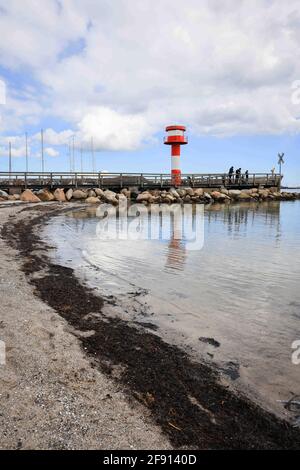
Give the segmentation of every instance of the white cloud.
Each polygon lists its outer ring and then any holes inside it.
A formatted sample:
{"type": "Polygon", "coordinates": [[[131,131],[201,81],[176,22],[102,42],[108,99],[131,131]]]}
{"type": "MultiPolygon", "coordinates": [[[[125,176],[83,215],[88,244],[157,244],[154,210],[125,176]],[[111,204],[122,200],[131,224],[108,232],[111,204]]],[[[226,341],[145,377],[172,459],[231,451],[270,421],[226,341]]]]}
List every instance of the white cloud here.
{"type": "MultiPolygon", "coordinates": [[[[25,147],[16,147],[12,146],[11,149],[11,156],[14,157],[24,157],[25,153],[25,147]]],[[[0,157],[8,157],[9,155],[9,148],[4,146],[1,146],[0,149],[0,157]]]]}
{"type": "Polygon", "coordinates": [[[59,156],[59,152],[51,147],[46,147],[45,150],[45,154],[51,157],[55,157],[59,156]]]}
{"type": "MultiPolygon", "coordinates": [[[[75,132],[69,129],[64,131],[58,132],[52,129],[53,128],[49,128],[43,131],[43,138],[44,144],[47,144],[55,146],[63,145],[67,144],[74,133],[75,132]]],[[[32,140],[41,142],[41,133],[39,132],[32,136],[32,140]]]]}
{"type": "Polygon", "coordinates": [[[133,114],[121,114],[114,111],[109,108],[103,107],[95,107],[88,112],[79,123],[79,139],[89,147],[93,137],[93,143],[96,149],[107,149],[114,150],[127,149],[134,150],[141,142],[141,141],[151,135],[151,127],[147,122],[143,115],[133,114]]]}
{"type": "Polygon", "coordinates": [[[44,0],[42,9],[38,0],[9,1],[0,0],[0,6],[6,13],[0,15],[1,42],[0,47],[0,64],[18,73],[29,69],[33,80],[30,91],[25,87],[22,96],[14,96],[8,91],[4,129],[11,129],[36,123],[43,117],[57,117],[69,122],[72,129],[63,133],[48,129],[44,136],[49,145],[62,145],[75,132],[76,138],[88,142],[93,135],[96,149],[134,149],[150,138],[166,124],[176,122],[184,123],[196,134],[218,135],[299,133],[300,123],[296,118],[300,110],[291,102],[291,84],[300,77],[300,64],[298,60],[300,41],[300,1],[250,0],[246,1],[188,0],[184,2],[173,0],[130,2],[123,0],[108,1],[78,0],[44,0]]]}
{"type": "Polygon", "coordinates": [[[2,64],[15,69],[19,66],[48,67],[54,64],[58,55],[68,43],[84,33],[86,29],[85,15],[82,16],[72,0],[64,0],[61,9],[57,0],[45,0],[42,5],[39,0],[24,0],[21,4],[19,0],[0,0],[0,27],[2,39],[0,45],[0,59],[2,64]],[[7,40],[3,40],[6,36],[7,40]]]}

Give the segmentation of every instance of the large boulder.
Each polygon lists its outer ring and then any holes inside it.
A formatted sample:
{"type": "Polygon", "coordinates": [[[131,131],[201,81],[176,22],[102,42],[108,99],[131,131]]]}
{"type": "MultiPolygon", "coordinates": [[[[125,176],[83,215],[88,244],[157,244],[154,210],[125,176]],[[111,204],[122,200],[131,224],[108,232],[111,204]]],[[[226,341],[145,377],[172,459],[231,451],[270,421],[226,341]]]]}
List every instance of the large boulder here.
{"type": "Polygon", "coordinates": [[[281,199],[288,200],[292,200],[296,199],[296,197],[295,193],[283,192],[281,194],[281,199]]]}
{"type": "Polygon", "coordinates": [[[66,193],[65,195],[68,202],[69,201],[72,199],[73,195],[73,189],[71,188],[69,188],[66,193]]]}
{"type": "Polygon", "coordinates": [[[49,202],[54,200],[54,195],[47,189],[43,189],[37,192],[37,194],[38,198],[43,202],[49,202]]]}
{"type": "Polygon", "coordinates": [[[213,198],[212,197],[210,193],[206,192],[205,191],[203,197],[208,201],[212,201],[213,198]]]}
{"type": "Polygon", "coordinates": [[[229,197],[233,198],[233,199],[238,197],[241,193],[241,191],[239,190],[229,190],[229,194],[228,192],[229,197]]]}
{"type": "Polygon", "coordinates": [[[8,200],[13,201],[20,200],[20,195],[18,194],[12,194],[14,195],[9,195],[8,198],[8,200]]]}
{"type": "Polygon", "coordinates": [[[151,201],[153,197],[151,193],[147,191],[144,192],[139,194],[136,199],[137,202],[141,202],[146,201],[148,202],[149,200],[151,201]]]}
{"type": "Polygon", "coordinates": [[[124,187],[121,191],[121,194],[125,195],[126,198],[129,199],[131,198],[131,191],[125,188],[124,187]]]}
{"type": "Polygon", "coordinates": [[[252,196],[249,194],[244,192],[240,192],[242,193],[236,198],[240,201],[248,201],[252,199],[252,196]]]}
{"type": "Polygon", "coordinates": [[[65,202],[66,200],[65,194],[63,189],[57,188],[54,192],[54,199],[57,201],[61,202],[65,202]]]}
{"type": "Polygon", "coordinates": [[[86,199],[87,197],[87,193],[85,191],[81,190],[80,190],[76,189],[78,190],[73,191],[73,199],[79,200],[86,199]]]}
{"type": "Polygon", "coordinates": [[[200,197],[202,197],[204,195],[204,191],[203,188],[197,188],[193,190],[195,191],[194,192],[195,196],[200,197]]]}
{"type": "Polygon", "coordinates": [[[21,194],[20,200],[24,202],[28,202],[33,203],[41,202],[41,201],[38,196],[35,195],[31,190],[27,189],[21,194]]]}
{"type": "Polygon", "coordinates": [[[186,188],[186,194],[190,196],[194,196],[194,189],[192,188],[186,188]]]}
{"type": "Polygon", "coordinates": [[[171,195],[175,198],[178,199],[180,196],[178,192],[175,188],[170,188],[169,193],[171,195]]]}
{"type": "Polygon", "coordinates": [[[268,198],[270,193],[269,190],[265,189],[260,189],[258,192],[260,198],[263,199],[263,200],[268,198]]]}
{"type": "Polygon", "coordinates": [[[3,200],[9,199],[8,198],[8,193],[2,190],[0,190],[0,196],[2,199],[3,200]]]}
{"type": "Polygon", "coordinates": [[[91,196],[85,199],[86,204],[87,203],[94,204],[100,203],[100,199],[98,197],[94,196],[91,196]]]}
{"type": "Polygon", "coordinates": [[[186,189],[177,189],[177,192],[181,198],[184,198],[186,194],[186,189]]]}
{"type": "Polygon", "coordinates": [[[116,197],[116,193],[112,191],[108,190],[105,190],[103,196],[104,200],[108,203],[115,205],[119,204],[118,203],[118,201],[116,197]]]}
{"type": "Polygon", "coordinates": [[[220,191],[222,194],[229,195],[229,190],[225,188],[221,188],[220,191]]]}
{"type": "Polygon", "coordinates": [[[216,201],[220,202],[224,201],[229,198],[228,197],[227,195],[217,191],[213,191],[211,194],[211,197],[216,201]]]}
{"type": "Polygon", "coordinates": [[[269,194],[269,190],[267,189],[259,189],[258,191],[259,195],[267,195],[269,194]]]}
{"type": "Polygon", "coordinates": [[[175,198],[172,194],[168,193],[167,193],[164,198],[166,201],[167,202],[171,203],[176,201],[176,196],[175,198]]]}
{"type": "Polygon", "coordinates": [[[244,189],[240,192],[242,192],[242,194],[252,195],[252,189],[244,189]]]}
{"type": "Polygon", "coordinates": [[[94,191],[95,192],[97,196],[102,198],[104,195],[104,191],[100,188],[95,188],[94,191]]]}
{"type": "Polygon", "coordinates": [[[88,198],[91,197],[96,197],[97,196],[95,191],[92,189],[90,189],[87,194],[88,194],[88,198]]]}

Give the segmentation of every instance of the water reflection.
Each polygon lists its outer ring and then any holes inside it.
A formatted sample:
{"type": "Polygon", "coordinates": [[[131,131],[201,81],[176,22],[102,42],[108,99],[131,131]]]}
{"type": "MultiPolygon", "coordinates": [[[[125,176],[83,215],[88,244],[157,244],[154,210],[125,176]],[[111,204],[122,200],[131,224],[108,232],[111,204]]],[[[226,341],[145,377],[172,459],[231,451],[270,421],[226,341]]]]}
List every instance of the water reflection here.
{"type": "MultiPolygon", "coordinates": [[[[149,239],[157,239],[166,243],[164,268],[183,271],[185,267],[188,256],[192,256],[186,248],[188,240],[185,236],[185,231],[188,223],[193,234],[197,231],[197,206],[178,206],[176,214],[168,212],[164,213],[161,206],[143,207],[143,211],[139,215],[139,224],[133,228],[140,232],[145,231],[149,239]]],[[[279,244],[281,236],[280,208],[282,204],[278,201],[256,203],[250,202],[229,205],[219,204],[213,204],[205,206],[206,242],[212,231],[216,232],[216,227],[220,226],[223,233],[226,226],[228,235],[239,238],[247,235],[250,229],[257,231],[259,226],[264,226],[263,230],[269,227],[274,238],[279,244]]],[[[65,219],[65,223],[68,229],[78,234],[91,230],[91,220],[94,219],[96,223],[100,216],[95,207],[90,207],[80,210],[76,210],[68,214],[65,219]],[[74,220],[71,225],[66,222],[69,218],[74,220]]],[[[124,212],[120,214],[117,209],[116,214],[117,220],[124,216],[124,212]]]]}
{"type": "MultiPolygon", "coordinates": [[[[205,206],[206,219],[208,224],[212,224],[216,222],[221,222],[228,227],[229,232],[241,229],[249,224],[254,225],[256,218],[264,218],[264,222],[270,226],[276,227],[280,226],[280,211],[281,203],[278,201],[272,201],[270,202],[263,202],[257,203],[247,202],[236,204],[226,205],[217,203],[205,206]]],[[[84,223],[76,224],[79,229],[85,226],[84,221],[99,217],[96,207],[90,207],[68,213],[66,217],[78,220],[84,223]]],[[[159,224],[160,239],[163,239],[162,235],[166,221],[163,221],[163,214],[160,206],[155,206],[151,209],[145,208],[146,212],[141,214],[141,218],[144,219],[151,217],[152,212],[152,222],[159,224]]],[[[170,222],[170,239],[179,238],[182,228],[179,221],[171,213],[170,222]]],[[[196,216],[197,216],[194,205],[191,212],[184,212],[184,207],[181,207],[182,217],[192,217],[193,228],[195,229],[195,225],[196,216]]],[[[120,215],[117,210],[116,215],[118,219],[120,215]]]]}
{"type": "MultiPolygon", "coordinates": [[[[168,246],[165,267],[167,269],[184,270],[184,267],[186,259],[186,248],[184,240],[182,238],[182,225],[181,221],[173,216],[171,216],[170,239],[168,246]]],[[[195,214],[192,215],[195,217],[195,214]]]]}
{"type": "Polygon", "coordinates": [[[219,204],[215,204],[211,205],[206,208],[208,224],[209,223],[221,222],[228,227],[228,232],[231,233],[242,230],[249,224],[253,226],[257,218],[261,219],[263,218],[266,225],[277,228],[280,232],[280,201],[271,201],[273,202],[249,203],[242,203],[223,207],[219,204]]]}
{"type": "MultiPolygon", "coordinates": [[[[299,310],[300,300],[300,202],[281,202],[274,201],[263,203],[248,203],[205,206],[205,235],[203,249],[194,251],[187,250],[188,242],[182,231],[182,222],[174,217],[163,218],[159,210],[153,217],[154,228],[158,235],[154,240],[102,240],[98,238],[96,229],[98,221],[95,208],[90,208],[54,219],[48,230],[49,239],[57,244],[57,257],[60,262],[72,267],[92,286],[122,299],[127,298],[133,287],[148,291],[147,303],[151,308],[151,320],[164,330],[204,354],[213,354],[214,360],[221,363],[232,362],[239,364],[241,379],[259,395],[273,404],[279,399],[286,399],[291,392],[300,393],[300,368],[291,363],[291,343],[299,338],[300,324],[299,310]],[[199,337],[213,338],[220,343],[219,349],[200,342],[199,337]],[[90,263],[82,255],[82,250],[88,252],[90,263]]],[[[195,232],[199,231],[199,216],[194,209],[183,217],[195,232]]],[[[149,212],[145,213],[144,222],[149,219],[149,212]]]]}
{"type": "MultiPolygon", "coordinates": [[[[260,203],[247,202],[234,205],[214,204],[206,206],[205,210],[206,214],[206,224],[209,231],[210,225],[213,229],[216,223],[222,224],[222,228],[227,227],[228,235],[241,235],[241,233],[247,234],[248,225],[252,227],[256,227],[257,219],[266,226],[270,227],[277,242],[279,243],[281,236],[280,211],[280,202],[276,201],[260,203]]],[[[167,268],[183,270],[187,259],[188,254],[186,248],[186,240],[180,237],[181,229],[179,221],[171,217],[170,240],[168,247],[165,267],[167,268]]],[[[192,219],[193,229],[195,229],[196,214],[193,210],[192,219]]]]}

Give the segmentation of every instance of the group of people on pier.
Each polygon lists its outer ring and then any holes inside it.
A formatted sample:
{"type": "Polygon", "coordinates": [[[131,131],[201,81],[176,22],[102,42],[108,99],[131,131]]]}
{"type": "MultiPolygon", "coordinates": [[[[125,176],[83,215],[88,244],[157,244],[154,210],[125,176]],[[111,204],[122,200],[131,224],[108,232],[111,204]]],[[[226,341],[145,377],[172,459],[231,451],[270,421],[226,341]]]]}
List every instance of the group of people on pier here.
{"type": "Polygon", "coordinates": [[[241,168],[239,168],[235,170],[233,166],[231,166],[228,173],[229,181],[229,183],[233,183],[248,182],[249,178],[249,173],[247,169],[243,175],[242,172],[241,168]]]}

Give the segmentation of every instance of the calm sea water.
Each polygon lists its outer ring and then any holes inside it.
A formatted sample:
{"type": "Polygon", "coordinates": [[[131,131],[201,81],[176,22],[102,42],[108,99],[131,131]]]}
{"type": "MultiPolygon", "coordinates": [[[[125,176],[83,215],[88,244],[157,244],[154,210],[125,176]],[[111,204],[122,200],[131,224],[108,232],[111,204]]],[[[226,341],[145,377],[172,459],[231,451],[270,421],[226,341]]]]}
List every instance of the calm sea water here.
{"type": "MultiPolygon", "coordinates": [[[[185,234],[180,237],[180,223],[154,214],[152,222],[159,239],[149,240],[122,240],[113,238],[110,230],[103,236],[105,229],[99,222],[95,209],[77,210],[54,219],[45,229],[45,237],[58,248],[53,255],[60,263],[75,268],[77,275],[104,294],[117,296],[122,307],[112,312],[130,320],[149,322],[159,327],[157,333],[188,349],[192,355],[214,363],[220,370],[224,378],[273,410],[281,413],[284,407],[276,401],[289,399],[293,394],[300,394],[300,366],[292,363],[292,343],[300,338],[300,201],[288,202],[246,203],[226,206],[216,204],[205,208],[204,213],[189,212],[183,215],[184,222],[198,232],[204,230],[203,248],[191,250],[185,234]],[[138,299],[140,308],[133,308],[132,292],[142,292],[138,299]]],[[[150,218],[145,214],[144,222],[150,218]]]]}

